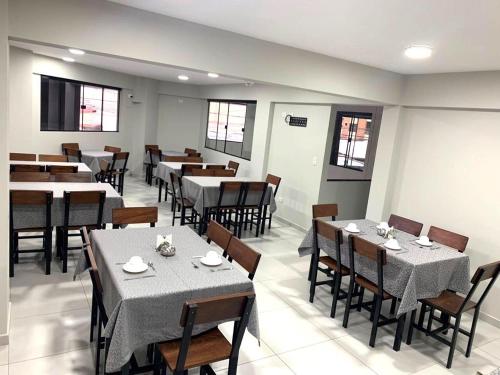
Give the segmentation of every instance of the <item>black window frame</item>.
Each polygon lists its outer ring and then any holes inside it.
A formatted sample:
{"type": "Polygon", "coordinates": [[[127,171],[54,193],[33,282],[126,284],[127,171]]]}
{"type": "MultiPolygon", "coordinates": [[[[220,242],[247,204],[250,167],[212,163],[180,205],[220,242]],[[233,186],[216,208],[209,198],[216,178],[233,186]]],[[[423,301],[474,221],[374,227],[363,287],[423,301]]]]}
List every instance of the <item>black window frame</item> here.
{"type": "MultiPolygon", "coordinates": [[[[330,161],[330,165],[332,165],[339,168],[343,168],[351,170],[360,172],[364,172],[367,165],[367,158],[369,154],[369,149],[368,147],[365,156],[365,160],[363,168],[356,167],[347,165],[337,165],[338,160],[342,126],[342,118],[347,117],[365,119],[370,119],[373,125],[374,114],[370,112],[341,111],[336,112],[336,120],[335,124],[333,142],[331,150],[330,161]]],[[[371,138],[373,129],[372,127],[369,137],[371,138]]],[[[347,154],[346,157],[347,160],[347,154]]]]}
{"type": "Polygon", "coordinates": [[[41,79],[40,88],[41,86],[40,96],[40,132],[59,132],[86,133],[118,133],[120,130],[120,114],[121,94],[122,88],[85,81],[82,81],[52,76],[44,74],[40,74],[41,79]],[[45,111],[43,105],[43,97],[42,92],[43,78],[47,78],[53,80],[70,83],[82,85],[83,87],[87,86],[91,86],[98,87],[103,89],[102,103],[101,118],[101,130],[91,130],[93,131],[85,130],[69,130],[53,129],[55,130],[47,129],[42,129],[43,117],[45,111]],[[110,89],[118,91],[117,110],[117,119],[116,130],[102,130],[102,126],[104,102],[104,89],[110,89]]]}
{"type": "MultiPolygon", "coordinates": [[[[257,105],[257,100],[246,100],[224,99],[208,99],[206,126],[205,139],[205,143],[204,147],[208,149],[222,153],[230,156],[239,158],[250,161],[251,157],[247,158],[241,155],[236,155],[226,152],[227,135],[227,131],[226,132],[226,137],[224,140],[224,151],[218,150],[217,147],[218,138],[216,133],[215,142],[215,148],[211,147],[207,145],[208,137],[209,125],[210,109],[210,105],[212,102],[223,103],[232,104],[249,105],[257,105]]],[[[243,129],[242,149],[243,151],[243,145],[245,141],[246,117],[245,122],[243,129]]],[[[228,116],[229,114],[229,107],[228,109],[228,116]]],[[[220,111],[220,105],[219,107],[219,113],[220,111]]],[[[254,130],[252,129],[252,135],[254,130]]],[[[227,130],[227,124],[226,125],[226,130],[227,130]]]]}

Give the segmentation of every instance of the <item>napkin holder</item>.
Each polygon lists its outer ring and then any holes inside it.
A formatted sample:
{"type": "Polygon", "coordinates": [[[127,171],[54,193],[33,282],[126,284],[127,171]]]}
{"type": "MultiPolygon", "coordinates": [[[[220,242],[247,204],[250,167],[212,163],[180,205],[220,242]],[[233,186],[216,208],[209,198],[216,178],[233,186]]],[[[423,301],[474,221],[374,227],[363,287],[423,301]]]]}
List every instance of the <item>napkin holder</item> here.
{"type": "Polygon", "coordinates": [[[176,248],[172,244],[172,236],[164,236],[158,235],[157,237],[156,246],[155,250],[161,254],[162,256],[171,257],[169,256],[174,256],[176,252],[176,248]]]}

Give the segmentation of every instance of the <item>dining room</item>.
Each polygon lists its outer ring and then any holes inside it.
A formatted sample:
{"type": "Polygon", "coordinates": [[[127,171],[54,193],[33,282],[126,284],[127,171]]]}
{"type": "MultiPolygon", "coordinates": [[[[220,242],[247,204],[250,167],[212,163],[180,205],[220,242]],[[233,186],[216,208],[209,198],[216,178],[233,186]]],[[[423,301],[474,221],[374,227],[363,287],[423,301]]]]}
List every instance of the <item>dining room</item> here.
{"type": "Polygon", "coordinates": [[[463,1],[385,2],[235,2],[103,0],[0,0],[0,162],[7,166],[0,178],[0,315],[0,375],[39,374],[331,374],[339,371],[355,374],[498,374],[500,370],[499,243],[496,233],[500,205],[494,197],[500,182],[495,172],[500,156],[500,73],[498,3],[488,0],[475,5],[463,1]]]}

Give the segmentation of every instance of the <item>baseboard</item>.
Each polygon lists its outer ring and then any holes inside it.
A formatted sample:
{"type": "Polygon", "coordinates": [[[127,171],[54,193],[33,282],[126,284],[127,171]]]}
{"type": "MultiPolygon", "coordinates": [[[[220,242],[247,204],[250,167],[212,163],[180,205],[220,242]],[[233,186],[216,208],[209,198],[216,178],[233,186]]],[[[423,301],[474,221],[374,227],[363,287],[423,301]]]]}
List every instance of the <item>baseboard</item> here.
{"type": "Polygon", "coordinates": [[[285,224],[293,227],[305,233],[309,230],[309,228],[305,228],[299,225],[281,217],[273,214],[273,220],[276,219],[281,222],[285,224]]]}
{"type": "Polygon", "coordinates": [[[8,305],[7,318],[7,329],[6,333],[0,333],[0,346],[7,345],[9,344],[10,323],[11,315],[11,304],[9,301],[8,305]]]}
{"type": "Polygon", "coordinates": [[[479,320],[480,319],[498,328],[500,328],[500,319],[494,317],[484,312],[480,312],[479,316],[479,320]]]}

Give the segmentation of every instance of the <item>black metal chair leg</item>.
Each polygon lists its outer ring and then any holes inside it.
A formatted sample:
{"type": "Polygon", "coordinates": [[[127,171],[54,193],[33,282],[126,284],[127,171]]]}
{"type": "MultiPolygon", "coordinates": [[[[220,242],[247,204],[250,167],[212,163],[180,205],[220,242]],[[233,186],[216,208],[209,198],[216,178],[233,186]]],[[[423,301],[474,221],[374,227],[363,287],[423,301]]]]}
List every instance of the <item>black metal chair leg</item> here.
{"type": "Polygon", "coordinates": [[[446,367],[449,369],[451,368],[455,349],[460,326],[461,315],[458,315],[455,320],[455,329],[454,327],[450,348],[450,350],[446,367]]]}
{"type": "Polygon", "coordinates": [[[412,340],[415,321],[417,311],[416,309],[411,312],[411,314],[409,328],[408,330],[406,343],[407,345],[411,345],[412,340]]]}
{"type": "Polygon", "coordinates": [[[347,300],[344,314],[343,325],[344,328],[347,328],[348,324],[349,316],[351,308],[352,297],[354,286],[354,282],[352,279],[349,286],[347,300]]]}
{"type": "Polygon", "coordinates": [[[376,297],[376,302],[374,308],[375,309],[373,319],[372,328],[371,332],[369,345],[374,348],[376,339],[378,327],[378,323],[380,316],[380,312],[382,304],[382,299],[381,295],[376,297]]]}
{"type": "Polygon", "coordinates": [[[334,291],[332,303],[330,318],[335,318],[336,312],[336,308],[339,294],[342,277],[342,275],[338,273],[335,273],[334,280],[334,291]]]}
{"type": "Polygon", "coordinates": [[[261,228],[261,234],[263,235],[265,231],[266,224],[267,212],[267,205],[264,205],[263,210],[263,214],[261,228]]]}
{"type": "Polygon", "coordinates": [[[313,254],[312,257],[313,260],[312,265],[312,272],[310,282],[310,291],[309,302],[312,303],[314,302],[315,291],[316,285],[317,275],[318,263],[317,258],[317,254],[313,254]]]}
{"type": "Polygon", "coordinates": [[[469,357],[471,353],[473,343],[477,322],[479,315],[479,311],[481,311],[477,308],[476,307],[474,314],[472,323],[469,335],[470,334],[468,342],[467,349],[465,355],[467,357],[469,357]]]}
{"type": "Polygon", "coordinates": [[[393,315],[395,314],[396,305],[397,301],[397,298],[393,297],[395,298],[392,298],[390,310],[390,314],[393,315]]]}
{"type": "Polygon", "coordinates": [[[400,350],[403,333],[406,319],[406,314],[402,314],[398,319],[397,326],[394,343],[393,348],[394,351],[398,351],[400,350]]]}
{"type": "Polygon", "coordinates": [[[356,308],[358,312],[360,312],[362,308],[362,305],[364,297],[364,291],[365,289],[361,287],[360,289],[359,287],[359,291],[357,307],[356,308]]]}
{"type": "Polygon", "coordinates": [[[158,197],[158,202],[161,202],[162,195],[163,181],[164,180],[160,179],[158,190],[159,190],[158,197]]]}
{"type": "Polygon", "coordinates": [[[433,308],[432,307],[429,314],[429,318],[426,330],[426,336],[428,336],[432,328],[432,324],[434,317],[434,313],[435,309],[433,308]]]}
{"type": "Polygon", "coordinates": [[[423,303],[422,303],[420,312],[419,317],[419,319],[417,327],[421,330],[423,330],[423,326],[427,307],[428,306],[423,303]]]}

